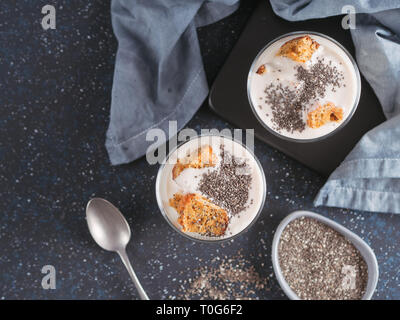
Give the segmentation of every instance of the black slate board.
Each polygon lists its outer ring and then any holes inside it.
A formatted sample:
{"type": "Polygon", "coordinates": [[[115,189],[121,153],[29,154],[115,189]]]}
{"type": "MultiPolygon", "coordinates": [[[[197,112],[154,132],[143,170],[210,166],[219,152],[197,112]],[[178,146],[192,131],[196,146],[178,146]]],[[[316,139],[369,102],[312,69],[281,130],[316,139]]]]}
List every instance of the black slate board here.
{"type": "Polygon", "coordinates": [[[296,143],[284,140],[268,132],[258,121],[252,111],[248,101],[246,88],[247,76],[252,62],[259,51],[270,41],[283,34],[294,31],[316,31],[327,35],[335,39],[348,49],[354,57],[354,48],[349,30],[341,29],[341,16],[297,22],[289,22],[275,15],[268,1],[260,1],[238,41],[217,77],[211,89],[209,103],[213,110],[228,121],[241,128],[254,128],[256,137],[288,155],[325,176],[329,175],[341,162],[359,140],[364,133],[384,121],[385,119],[378,100],[373,91],[362,75],[362,86],[360,102],[356,112],[348,124],[335,134],[318,142],[302,143],[296,143]]]}

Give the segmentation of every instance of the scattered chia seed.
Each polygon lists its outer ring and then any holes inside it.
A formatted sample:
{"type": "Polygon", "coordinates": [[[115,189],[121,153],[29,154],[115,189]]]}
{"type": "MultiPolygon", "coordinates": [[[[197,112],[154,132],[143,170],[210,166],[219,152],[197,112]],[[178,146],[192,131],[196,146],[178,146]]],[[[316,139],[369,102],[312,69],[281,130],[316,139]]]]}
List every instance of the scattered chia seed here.
{"type": "Polygon", "coordinates": [[[360,253],[349,240],[332,228],[312,218],[302,217],[295,220],[288,224],[282,233],[278,249],[280,266],[284,277],[292,289],[302,300],[332,300],[361,299],[365,292],[368,276],[366,263],[360,253]],[[351,286],[351,279],[355,280],[351,286]]]}
{"type": "Polygon", "coordinates": [[[225,151],[224,146],[221,145],[220,150],[221,162],[220,166],[217,170],[208,172],[203,174],[199,183],[199,190],[206,195],[217,205],[226,210],[231,214],[234,215],[246,209],[246,204],[249,198],[249,191],[251,184],[252,178],[249,172],[249,168],[247,163],[225,151]]]}
{"type": "Polygon", "coordinates": [[[222,300],[231,299],[239,300],[257,299],[262,292],[270,290],[268,286],[269,279],[261,276],[256,272],[256,268],[246,259],[239,250],[239,253],[231,258],[226,257],[222,258],[217,257],[213,259],[205,265],[195,270],[195,277],[184,280],[177,297],[180,299],[190,300],[195,299],[205,300],[224,299],[222,300]]]}
{"type": "Polygon", "coordinates": [[[266,97],[265,103],[269,104],[271,106],[272,116],[272,122],[276,125],[275,129],[279,131],[281,129],[285,129],[291,132],[296,131],[296,130],[302,132],[305,128],[305,123],[302,117],[302,105],[296,102],[297,97],[296,92],[291,89],[287,86],[284,86],[280,83],[276,84],[271,84],[265,89],[266,97]]]}
{"type": "Polygon", "coordinates": [[[332,66],[332,60],[325,64],[325,58],[317,59],[317,62],[308,69],[301,65],[295,67],[296,72],[295,76],[299,83],[299,89],[294,89],[288,86],[283,86],[279,79],[277,84],[272,83],[265,88],[265,102],[271,106],[272,116],[272,121],[275,125],[274,129],[278,131],[284,129],[290,132],[298,131],[301,132],[305,129],[305,122],[303,118],[303,113],[309,106],[311,102],[324,97],[328,88],[334,92],[341,87],[344,79],[343,73],[338,70],[336,66],[332,66]]]}
{"type": "Polygon", "coordinates": [[[297,72],[296,76],[297,80],[302,81],[304,85],[302,90],[299,96],[299,101],[303,103],[308,103],[312,100],[324,97],[326,92],[327,88],[330,87],[334,90],[341,87],[341,82],[344,78],[343,73],[338,71],[336,66],[331,66],[331,60],[328,64],[324,63],[324,58],[320,59],[317,59],[317,61],[309,70],[301,66],[297,66],[297,72]]]}

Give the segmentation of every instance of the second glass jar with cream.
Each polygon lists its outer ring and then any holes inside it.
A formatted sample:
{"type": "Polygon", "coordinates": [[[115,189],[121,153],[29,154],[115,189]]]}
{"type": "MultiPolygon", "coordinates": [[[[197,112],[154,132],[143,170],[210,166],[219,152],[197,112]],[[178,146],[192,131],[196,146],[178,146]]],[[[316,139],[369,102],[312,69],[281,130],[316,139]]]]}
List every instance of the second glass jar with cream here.
{"type": "Polygon", "coordinates": [[[281,36],[267,44],[256,57],[252,65],[248,76],[247,89],[250,104],[257,118],[267,130],[284,139],[299,142],[309,142],[319,140],[332,134],[341,128],[350,120],[356,109],[359,101],[361,86],[359,70],[354,60],[345,48],[332,38],[315,32],[295,32],[281,36]]]}

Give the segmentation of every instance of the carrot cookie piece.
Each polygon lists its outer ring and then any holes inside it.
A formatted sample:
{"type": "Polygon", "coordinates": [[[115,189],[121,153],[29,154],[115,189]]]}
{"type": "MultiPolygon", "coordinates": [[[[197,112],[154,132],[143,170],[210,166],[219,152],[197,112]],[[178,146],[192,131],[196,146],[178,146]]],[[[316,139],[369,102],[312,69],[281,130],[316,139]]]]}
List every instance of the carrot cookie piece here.
{"type": "Polygon", "coordinates": [[[312,39],[310,36],[306,35],[292,39],[283,44],[280,49],[277,55],[286,57],[291,59],[297,62],[303,63],[311,59],[312,55],[319,47],[319,43],[312,39]]]}
{"type": "Polygon", "coordinates": [[[266,72],[266,68],[265,65],[261,65],[257,70],[256,73],[260,75],[264,74],[266,72]]]}
{"type": "Polygon", "coordinates": [[[228,225],[229,219],[227,212],[225,210],[214,204],[208,199],[198,194],[193,193],[185,194],[176,193],[169,201],[169,205],[177,211],[179,215],[178,222],[182,227],[182,232],[193,232],[209,236],[220,236],[224,235],[228,225]]]}
{"type": "Polygon", "coordinates": [[[177,160],[177,162],[174,166],[172,172],[173,179],[176,179],[182,171],[188,168],[198,168],[213,167],[216,165],[217,159],[216,155],[213,152],[212,147],[208,145],[204,145],[199,148],[188,156],[177,160]]]}
{"type": "Polygon", "coordinates": [[[340,122],[343,118],[343,109],[339,107],[336,107],[333,103],[329,102],[322,106],[321,105],[315,110],[308,113],[307,125],[312,128],[318,128],[331,121],[336,122],[340,122]]]}

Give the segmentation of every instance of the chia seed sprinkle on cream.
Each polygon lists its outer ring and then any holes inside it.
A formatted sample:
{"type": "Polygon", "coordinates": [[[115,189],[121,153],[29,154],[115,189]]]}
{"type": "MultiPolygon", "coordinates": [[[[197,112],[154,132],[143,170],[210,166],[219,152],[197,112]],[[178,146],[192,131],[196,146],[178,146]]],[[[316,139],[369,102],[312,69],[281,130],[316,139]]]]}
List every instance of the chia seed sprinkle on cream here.
{"type": "Polygon", "coordinates": [[[251,184],[252,178],[249,172],[249,168],[247,163],[225,151],[222,144],[220,150],[221,162],[220,166],[217,170],[209,172],[203,174],[199,184],[199,190],[213,200],[214,203],[228,211],[230,214],[235,215],[246,209],[246,205],[249,199],[249,191],[251,184]]]}
{"type": "Polygon", "coordinates": [[[301,299],[308,300],[350,300],[361,299],[365,292],[368,276],[366,263],[358,250],[353,244],[337,231],[313,218],[301,217],[288,224],[282,233],[278,248],[279,263],[284,277],[291,288],[301,299]]]}
{"type": "Polygon", "coordinates": [[[284,129],[290,132],[296,131],[301,132],[305,129],[305,122],[303,117],[303,113],[310,105],[314,101],[325,97],[327,88],[331,88],[333,92],[340,88],[344,79],[343,73],[338,70],[336,66],[333,66],[331,61],[325,62],[324,58],[319,58],[314,65],[308,68],[301,65],[295,67],[296,74],[295,75],[298,85],[294,88],[288,86],[284,86],[278,79],[277,84],[272,83],[265,88],[265,103],[270,104],[271,108],[273,122],[277,131],[284,129]]]}

